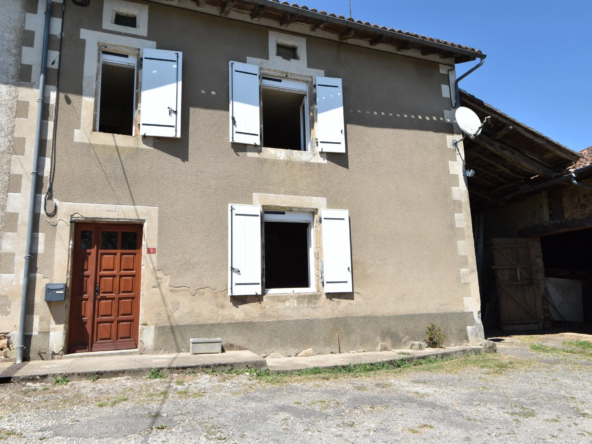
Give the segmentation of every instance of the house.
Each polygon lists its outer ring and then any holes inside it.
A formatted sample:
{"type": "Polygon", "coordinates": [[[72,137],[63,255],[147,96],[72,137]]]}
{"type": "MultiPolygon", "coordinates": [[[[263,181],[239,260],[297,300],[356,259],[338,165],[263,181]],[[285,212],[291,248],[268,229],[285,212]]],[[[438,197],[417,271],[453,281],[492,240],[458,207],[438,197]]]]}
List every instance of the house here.
{"type": "Polygon", "coordinates": [[[466,92],[460,91],[461,106],[469,107],[483,120],[489,115],[490,123],[484,126],[482,135],[464,142],[467,168],[476,172],[469,180],[469,186],[484,322],[485,327],[510,331],[538,330],[553,327],[588,328],[592,320],[592,262],[588,254],[592,240],[592,169],[590,165],[590,148],[576,153],[466,92]]]}
{"type": "Polygon", "coordinates": [[[28,0],[14,14],[25,24],[13,42],[20,52],[12,150],[2,244],[2,274],[0,278],[0,331],[25,334],[25,358],[48,359],[72,353],[138,349],[140,353],[188,351],[190,338],[222,338],[225,349],[246,348],[258,353],[292,354],[311,347],[317,353],[400,348],[424,337],[426,326],[432,322],[443,328],[449,345],[479,341],[483,336],[470,207],[461,158],[451,141],[461,138],[454,126],[455,65],[486,58],[480,51],[456,44],[354,20],[301,6],[266,0],[79,0],[49,3],[47,75],[39,137],[40,157],[30,259],[25,258],[35,141],[46,1],[28,0]],[[22,275],[29,260],[28,289],[22,275]],[[21,313],[26,327],[19,331],[21,313]]]}

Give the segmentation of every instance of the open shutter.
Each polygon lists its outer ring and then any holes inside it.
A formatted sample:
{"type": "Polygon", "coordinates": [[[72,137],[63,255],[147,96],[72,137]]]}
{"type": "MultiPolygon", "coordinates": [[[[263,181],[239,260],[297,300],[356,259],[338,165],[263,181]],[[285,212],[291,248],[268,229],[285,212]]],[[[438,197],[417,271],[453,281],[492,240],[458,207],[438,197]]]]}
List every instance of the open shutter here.
{"type": "Polygon", "coordinates": [[[317,134],[318,147],[321,152],[340,153],[346,153],[344,114],[343,105],[343,99],[342,80],[335,78],[317,77],[316,82],[317,134]]]}
{"type": "Polygon", "coordinates": [[[262,277],[261,254],[262,243],[261,234],[262,230],[261,217],[261,207],[250,205],[231,205],[229,207],[229,290],[231,296],[257,295],[262,294],[262,277]]]}
{"type": "Polygon", "coordinates": [[[181,123],[181,97],[182,75],[182,52],[144,48],[142,56],[142,81],[140,131],[141,136],[168,137],[180,137],[181,123]]]}
{"type": "Polygon", "coordinates": [[[325,209],[322,213],[323,266],[323,277],[325,293],[345,293],[353,291],[350,234],[349,214],[348,210],[333,210],[325,209]]]}
{"type": "Polygon", "coordinates": [[[253,145],[261,145],[260,100],[259,66],[235,62],[230,62],[230,141],[232,142],[253,145]]]}

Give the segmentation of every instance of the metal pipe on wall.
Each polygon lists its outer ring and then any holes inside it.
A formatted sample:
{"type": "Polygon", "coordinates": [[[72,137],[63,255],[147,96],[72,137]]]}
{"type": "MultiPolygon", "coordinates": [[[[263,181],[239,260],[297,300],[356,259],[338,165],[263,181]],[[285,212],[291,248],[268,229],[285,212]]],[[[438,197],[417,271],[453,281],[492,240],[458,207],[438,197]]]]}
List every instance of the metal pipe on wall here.
{"type": "Polygon", "coordinates": [[[484,63],[486,56],[481,56],[483,57],[479,57],[480,61],[480,62],[461,76],[457,79],[456,80],[454,85],[455,101],[455,108],[458,108],[460,105],[460,97],[459,82],[482,66],[484,63]]]}
{"type": "Polygon", "coordinates": [[[47,0],[45,16],[45,22],[44,35],[39,82],[39,92],[35,139],[33,161],[31,177],[31,187],[29,207],[29,216],[27,229],[26,248],[24,259],[23,286],[22,292],[20,321],[18,339],[16,363],[22,363],[24,354],[24,347],[27,298],[29,287],[29,270],[32,257],[32,244],[35,210],[35,200],[38,174],[39,152],[41,136],[41,129],[45,87],[45,81],[48,49],[48,45],[51,14],[51,0],[47,0]]]}

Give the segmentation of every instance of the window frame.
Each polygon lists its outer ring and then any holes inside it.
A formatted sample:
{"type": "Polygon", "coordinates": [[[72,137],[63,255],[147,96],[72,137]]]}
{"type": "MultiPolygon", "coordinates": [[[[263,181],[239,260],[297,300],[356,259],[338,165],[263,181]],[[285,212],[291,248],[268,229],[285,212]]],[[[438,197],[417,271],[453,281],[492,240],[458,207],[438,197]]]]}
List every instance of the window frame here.
{"type": "Polygon", "coordinates": [[[303,95],[304,98],[300,114],[301,134],[304,135],[304,140],[301,140],[301,147],[300,152],[312,152],[311,139],[310,106],[310,97],[311,81],[295,79],[275,74],[272,74],[260,71],[260,99],[261,147],[269,149],[278,149],[290,151],[299,151],[286,148],[265,147],[265,130],[263,116],[263,88],[271,89],[303,95]],[[277,85],[278,79],[281,83],[281,86],[277,85]]]}
{"type": "MultiPolygon", "coordinates": [[[[309,276],[309,287],[287,288],[273,288],[269,289],[265,284],[262,290],[265,295],[284,294],[289,294],[296,293],[300,294],[307,293],[317,293],[317,287],[315,253],[315,212],[307,212],[284,210],[267,209],[263,207],[263,225],[267,222],[292,223],[303,223],[308,224],[308,236],[307,240],[308,244],[309,276]]],[[[265,239],[263,238],[262,251],[264,255],[265,249],[265,239]]],[[[265,257],[262,264],[265,270],[265,257]]],[[[263,226],[262,232],[265,233],[265,227],[263,226]]]]}
{"type": "MultiPolygon", "coordinates": [[[[96,107],[95,123],[93,126],[95,132],[105,134],[118,134],[114,133],[103,132],[99,131],[100,125],[101,99],[102,87],[103,64],[105,63],[122,66],[133,67],[134,71],[133,104],[133,110],[132,137],[137,135],[137,130],[136,117],[138,109],[138,83],[139,69],[138,65],[139,51],[135,53],[131,51],[124,51],[103,46],[99,50],[99,64],[97,84],[96,107]],[[124,61],[123,56],[127,56],[127,63],[124,61]],[[121,54],[121,57],[116,55],[114,54],[121,54]]],[[[129,135],[121,135],[124,136],[131,136],[129,135]]]]}

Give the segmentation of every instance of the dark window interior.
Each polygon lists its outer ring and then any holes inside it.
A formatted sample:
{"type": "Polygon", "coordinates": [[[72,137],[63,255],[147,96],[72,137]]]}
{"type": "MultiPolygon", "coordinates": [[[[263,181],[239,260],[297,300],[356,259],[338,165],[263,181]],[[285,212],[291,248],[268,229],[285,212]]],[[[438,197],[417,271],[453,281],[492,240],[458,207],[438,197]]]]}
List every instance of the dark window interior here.
{"type": "Polygon", "coordinates": [[[277,47],[277,56],[278,56],[284,59],[289,60],[298,59],[297,49],[298,48],[285,45],[282,45],[278,44],[277,47]]]}
{"type": "Polygon", "coordinates": [[[263,88],[262,97],[263,119],[264,146],[270,148],[277,148],[297,150],[302,150],[301,119],[301,106],[304,100],[304,95],[272,89],[263,88]]]}
{"type": "Polygon", "coordinates": [[[265,284],[267,289],[284,288],[309,288],[309,268],[308,239],[309,223],[303,223],[265,222],[265,284]]]}
{"type": "Polygon", "coordinates": [[[102,234],[101,245],[101,249],[108,250],[116,250],[118,246],[118,232],[111,232],[103,231],[102,234]]]}
{"type": "Polygon", "coordinates": [[[121,65],[103,63],[102,67],[101,80],[99,122],[99,132],[127,135],[133,135],[134,115],[135,106],[134,101],[134,90],[135,68],[121,65]]]}
{"type": "Polygon", "coordinates": [[[136,28],[137,26],[137,21],[136,16],[132,15],[128,15],[119,13],[116,13],[114,23],[117,25],[125,26],[127,27],[136,28]]]}
{"type": "Polygon", "coordinates": [[[543,251],[543,255],[545,270],[547,277],[566,277],[569,272],[573,277],[575,273],[586,274],[592,273],[592,229],[585,229],[541,237],[541,244],[543,251]]]}
{"type": "Polygon", "coordinates": [[[137,248],[137,237],[138,237],[136,232],[123,232],[122,234],[122,238],[121,249],[124,250],[136,250],[137,248]]]}
{"type": "Polygon", "coordinates": [[[541,237],[541,243],[543,254],[543,260],[545,268],[545,276],[555,278],[580,280],[582,283],[582,292],[584,315],[584,321],[587,323],[592,323],[592,254],[589,253],[592,249],[592,228],[574,231],[541,237]]]}

